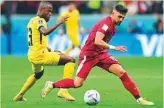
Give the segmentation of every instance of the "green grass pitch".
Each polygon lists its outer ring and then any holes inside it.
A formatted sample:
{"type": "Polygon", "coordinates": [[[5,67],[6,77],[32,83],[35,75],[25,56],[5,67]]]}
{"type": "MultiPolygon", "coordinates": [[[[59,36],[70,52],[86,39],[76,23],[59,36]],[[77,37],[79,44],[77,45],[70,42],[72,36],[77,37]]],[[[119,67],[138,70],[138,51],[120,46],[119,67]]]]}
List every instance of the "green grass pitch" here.
{"type": "Polygon", "coordinates": [[[139,89],[142,96],[147,99],[152,101],[156,104],[153,106],[142,106],[137,104],[135,100],[130,94],[130,93],[125,90],[120,81],[117,77],[96,67],[92,69],[88,78],[85,82],[83,87],[76,89],[69,89],[70,93],[76,98],[76,102],[69,102],[59,98],[57,96],[58,89],[54,89],[45,99],[42,99],[40,95],[42,88],[47,80],[55,81],[62,78],[63,70],[62,66],[59,67],[55,66],[49,67],[45,67],[45,72],[43,77],[27,92],[25,96],[28,100],[27,102],[13,102],[12,99],[16,95],[23,85],[26,80],[28,76],[32,74],[31,68],[31,64],[27,61],[27,57],[17,57],[7,56],[5,57],[1,57],[1,79],[2,83],[1,88],[1,104],[2,108],[162,108],[163,106],[163,84],[162,80],[163,76],[162,71],[162,58],[151,57],[147,58],[141,57],[116,57],[129,74],[139,89]],[[84,92],[89,89],[93,89],[97,90],[100,94],[101,100],[99,104],[95,106],[89,106],[83,102],[83,98],[84,92]]]}

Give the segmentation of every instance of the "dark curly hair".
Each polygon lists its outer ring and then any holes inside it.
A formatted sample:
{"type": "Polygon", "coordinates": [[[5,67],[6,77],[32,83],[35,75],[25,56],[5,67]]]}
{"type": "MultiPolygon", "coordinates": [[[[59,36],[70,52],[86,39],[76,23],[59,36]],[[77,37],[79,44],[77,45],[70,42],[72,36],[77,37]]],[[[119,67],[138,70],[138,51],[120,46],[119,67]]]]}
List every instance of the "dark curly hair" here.
{"type": "Polygon", "coordinates": [[[122,14],[126,14],[128,11],[128,9],[124,6],[120,4],[118,4],[114,6],[114,9],[120,13],[122,14]]]}

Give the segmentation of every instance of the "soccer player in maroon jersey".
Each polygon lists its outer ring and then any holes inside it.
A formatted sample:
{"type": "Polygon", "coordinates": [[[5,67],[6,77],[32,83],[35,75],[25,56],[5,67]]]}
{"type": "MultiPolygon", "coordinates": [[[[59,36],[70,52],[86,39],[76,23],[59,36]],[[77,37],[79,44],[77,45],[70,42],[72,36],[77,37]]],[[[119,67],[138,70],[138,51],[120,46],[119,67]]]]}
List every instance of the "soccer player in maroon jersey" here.
{"type": "Polygon", "coordinates": [[[53,88],[77,88],[82,86],[90,71],[94,66],[97,66],[109,72],[111,72],[118,77],[121,81],[123,85],[134,97],[139,104],[146,105],[154,105],[154,103],[146,100],[141,97],[139,92],[135,84],[130,78],[127,73],[116,59],[108,53],[108,49],[116,50],[117,51],[126,52],[127,50],[125,46],[117,46],[109,45],[108,43],[114,34],[116,30],[115,25],[120,25],[124,19],[128,9],[122,5],[118,4],[114,8],[111,15],[104,18],[95,24],[91,31],[87,40],[81,51],[79,58],[78,67],[75,79],[65,79],[55,82],[47,81],[45,86],[42,91],[42,97],[45,97],[47,93],[49,93],[52,89],[53,88]]]}

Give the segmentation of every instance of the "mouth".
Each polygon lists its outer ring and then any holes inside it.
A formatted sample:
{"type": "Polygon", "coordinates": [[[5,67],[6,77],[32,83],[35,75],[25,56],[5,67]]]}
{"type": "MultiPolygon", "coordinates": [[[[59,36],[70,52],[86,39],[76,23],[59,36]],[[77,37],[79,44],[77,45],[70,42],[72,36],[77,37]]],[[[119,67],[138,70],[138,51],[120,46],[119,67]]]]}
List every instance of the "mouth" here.
{"type": "Polygon", "coordinates": [[[119,26],[121,23],[122,22],[118,22],[119,26]]]}
{"type": "Polygon", "coordinates": [[[46,17],[46,21],[49,21],[50,17],[46,17]]]}
{"type": "Polygon", "coordinates": [[[48,18],[49,20],[51,16],[48,16],[48,18]]]}

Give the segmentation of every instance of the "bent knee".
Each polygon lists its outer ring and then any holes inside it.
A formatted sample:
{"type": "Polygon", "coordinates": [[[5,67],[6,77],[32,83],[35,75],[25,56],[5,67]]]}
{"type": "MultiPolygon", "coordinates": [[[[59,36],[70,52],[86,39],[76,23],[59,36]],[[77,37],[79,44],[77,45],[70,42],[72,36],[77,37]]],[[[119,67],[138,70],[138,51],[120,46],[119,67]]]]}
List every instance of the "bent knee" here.
{"type": "Polygon", "coordinates": [[[44,68],[41,72],[35,72],[34,76],[36,79],[40,79],[43,75],[44,71],[44,68]]]}
{"type": "Polygon", "coordinates": [[[125,73],[127,72],[124,70],[120,70],[118,73],[118,77],[120,77],[125,73]]]}

